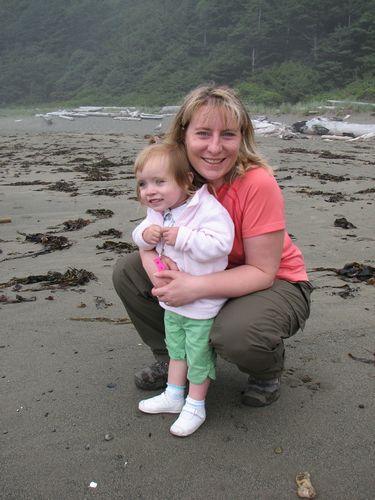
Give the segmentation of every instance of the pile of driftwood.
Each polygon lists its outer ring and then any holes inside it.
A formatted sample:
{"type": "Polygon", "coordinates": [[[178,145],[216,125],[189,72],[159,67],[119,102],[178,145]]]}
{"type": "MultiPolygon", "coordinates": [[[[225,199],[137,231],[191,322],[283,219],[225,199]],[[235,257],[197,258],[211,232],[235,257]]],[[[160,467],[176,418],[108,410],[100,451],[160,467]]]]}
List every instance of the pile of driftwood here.
{"type": "MultiPolygon", "coordinates": [[[[316,116],[313,118],[295,123],[290,126],[286,126],[276,123],[267,123],[267,119],[262,118],[259,122],[253,120],[256,133],[276,133],[281,137],[287,139],[294,137],[296,134],[315,135],[321,136],[322,140],[333,140],[356,141],[375,139],[375,124],[369,124],[351,123],[344,121],[351,117],[349,113],[342,119],[337,117],[331,118],[324,116],[316,116]],[[271,125],[275,126],[273,131],[271,125]]],[[[365,105],[367,107],[375,106],[375,104],[369,103],[346,101],[332,100],[328,100],[329,105],[319,107],[324,110],[337,113],[344,108],[349,108],[354,105],[357,106],[365,105]]],[[[313,111],[312,114],[318,114],[318,111],[313,111]]]]}
{"type": "Polygon", "coordinates": [[[281,123],[268,121],[268,118],[256,119],[252,120],[256,135],[276,135],[281,138],[288,139],[301,135],[311,135],[320,136],[324,140],[364,141],[375,138],[375,124],[362,124],[350,123],[336,119],[330,119],[323,117],[314,117],[314,118],[294,123],[290,126],[281,123]]]}
{"type": "Polygon", "coordinates": [[[53,118],[59,118],[71,121],[75,120],[77,118],[96,117],[100,118],[107,117],[117,120],[131,121],[150,120],[161,120],[166,117],[174,114],[178,110],[178,106],[166,106],[160,109],[160,113],[144,113],[134,107],[110,107],[88,106],[82,106],[69,110],[65,109],[34,115],[43,119],[52,126],[53,118]]]}
{"type": "MultiPolygon", "coordinates": [[[[301,121],[288,125],[278,122],[271,121],[265,116],[256,117],[252,120],[254,129],[256,135],[276,135],[281,138],[288,139],[301,135],[316,135],[320,136],[325,140],[337,140],[356,141],[373,139],[375,136],[375,124],[362,124],[350,123],[337,118],[327,118],[323,116],[317,116],[308,120],[301,121]]],[[[155,126],[155,130],[161,130],[163,118],[174,115],[178,110],[179,106],[166,106],[160,109],[159,113],[145,113],[134,107],[110,107],[88,106],[81,106],[71,110],[62,110],[34,115],[43,119],[51,126],[54,118],[60,118],[72,121],[77,118],[94,117],[107,117],[117,120],[122,120],[127,121],[134,120],[138,121],[143,120],[157,120],[161,122],[155,126]]],[[[350,104],[367,104],[365,103],[349,103],[346,101],[330,101],[330,105],[323,107],[332,110],[336,109],[335,105],[350,104]]],[[[344,118],[350,118],[349,114],[344,118]]]]}
{"type": "Polygon", "coordinates": [[[363,124],[349,123],[344,121],[329,119],[322,117],[316,117],[306,121],[297,122],[291,126],[293,132],[311,135],[318,135],[322,137],[322,139],[337,140],[346,140],[355,141],[373,139],[375,136],[375,124],[363,124]]]}

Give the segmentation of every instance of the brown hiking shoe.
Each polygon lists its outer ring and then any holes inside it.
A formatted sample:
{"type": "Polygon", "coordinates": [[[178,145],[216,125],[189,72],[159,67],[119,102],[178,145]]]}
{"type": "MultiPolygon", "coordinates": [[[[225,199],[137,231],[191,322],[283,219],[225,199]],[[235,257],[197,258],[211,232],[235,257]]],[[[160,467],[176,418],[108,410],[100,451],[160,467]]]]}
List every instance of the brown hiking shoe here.
{"type": "Polygon", "coordinates": [[[247,388],[243,392],[241,397],[242,403],[249,406],[258,407],[266,406],[271,404],[277,400],[280,395],[280,378],[276,378],[268,380],[257,379],[251,376],[249,376],[247,388]]]}
{"type": "Polygon", "coordinates": [[[151,365],[144,368],[136,373],[134,377],[135,385],[139,388],[145,390],[157,390],[165,388],[167,384],[168,371],[169,361],[157,361],[151,365]]]}

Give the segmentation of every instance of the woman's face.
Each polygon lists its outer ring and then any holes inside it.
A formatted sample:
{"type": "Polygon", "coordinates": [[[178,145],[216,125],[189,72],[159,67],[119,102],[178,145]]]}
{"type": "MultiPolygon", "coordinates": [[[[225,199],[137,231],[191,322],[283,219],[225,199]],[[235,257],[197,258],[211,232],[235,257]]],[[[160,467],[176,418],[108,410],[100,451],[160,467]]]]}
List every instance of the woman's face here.
{"type": "Polygon", "coordinates": [[[185,136],[185,146],[188,158],[193,168],[217,190],[224,182],[226,174],[232,169],[237,160],[242,139],[242,135],[239,127],[235,120],[226,116],[225,111],[220,109],[214,108],[208,105],[204,105],[195,112],[187,128],[185,136]]]}

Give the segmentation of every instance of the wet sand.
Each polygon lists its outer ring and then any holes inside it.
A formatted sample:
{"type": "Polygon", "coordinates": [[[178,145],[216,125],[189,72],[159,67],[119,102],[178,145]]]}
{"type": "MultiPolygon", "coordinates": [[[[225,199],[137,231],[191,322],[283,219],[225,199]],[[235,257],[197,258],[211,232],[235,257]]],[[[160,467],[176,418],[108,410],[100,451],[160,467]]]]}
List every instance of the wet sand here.
{"type": "MultiPolygon", "coordinates": [[[[375,267],[375,146],[375,142],[325,142],[319,137],[302,137],[285,140],[273,136],[257,137],[261,150],[273,166],[285,197],[288,229],[303,252],[314,290],[311,317],[304,330],[286,342],[286,361],[281,398],[270,407],[257,409],[241,406],[240,395],[247,378],[233,366],[219,359],[217,379],[210,390],[207,402],[208,420],[197,433],[186,439],[175,438],[168,432],[174,416],[149,416],[138,413],[136,404],[145,394],[133,385],[133,373],[152,359],[133,328],[111,284],[111,270],[117,258],[131,240],[131,230],[143,213],[134,197],[133,159],[158,121],[118,122],[109,119],[57,120],[50,126],[42,120],[30,116],[19,121],[0,118],[0,218],[10,218],[12,222],[0,224],[0,321],[0,391],[1,395],[0,468],[1,499],[17,499],[225,499],[288,500],[296,497],[295,477],[300,470],[309,472],[320,499],[371,500],[374,492],[375,428],[374,286],[371,280],[343,279],[336,272],[349,262],[375,267]],[[355,227],[335,227],[335,220],[344,218],[355,227]],[[71,268],[73,276],[65,274],[71,268]]],[[[353,116],[352,123],[365,122],[353,116]]]]}

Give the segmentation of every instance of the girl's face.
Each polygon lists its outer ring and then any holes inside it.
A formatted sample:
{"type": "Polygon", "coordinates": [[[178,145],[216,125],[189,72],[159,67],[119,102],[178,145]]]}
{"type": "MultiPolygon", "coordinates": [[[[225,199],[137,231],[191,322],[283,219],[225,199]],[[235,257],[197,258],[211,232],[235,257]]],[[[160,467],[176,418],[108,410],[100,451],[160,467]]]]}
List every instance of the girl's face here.
{"type": "Polygon", "coordinates": [[[188,196],[185,190],[178,185],[170,170],[166,157],[162,155],[156,155],[147,160],[142,170],[137,172],[136,176],[140,198],[142,204],[155,210],[161,213],[168,209],[176,208],[185,202],[188,196]]]}
{"type": "Polygon", "coordinates": [[[224,183],[226,174],[232,169],[237,160],[242,139],[242,135],[239,127],[234,119],[226,118],[225,111],[204,105],[195,112],[187,128],[185,136],[185,146],[188,158],[193,168],[217,190],[224,183]]]}

